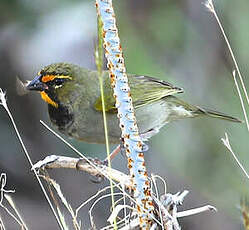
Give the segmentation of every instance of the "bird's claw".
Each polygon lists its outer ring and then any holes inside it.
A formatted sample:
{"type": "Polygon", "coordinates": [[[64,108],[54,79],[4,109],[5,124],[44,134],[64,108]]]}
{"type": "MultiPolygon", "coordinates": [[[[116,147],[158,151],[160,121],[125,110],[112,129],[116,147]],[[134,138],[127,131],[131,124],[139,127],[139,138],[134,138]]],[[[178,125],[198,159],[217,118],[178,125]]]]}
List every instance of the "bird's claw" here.
{"type": "MultiPolygon", "coordinates": [[[[106,160],[101,160],[97,158],[93,158],[89,157],[88,159],[87,157],[87,160],[82,158],[80,159],[79,160],[76,165],[76,169],[78,169],[78,165],[83,162],[88,162],[88,163],[90,162],[94,164],[95,165],[102,166],[106,166],[108,165],[108,161],[106,160]]],[[[90,181],[94,183],[99,183],[103,181],[104,177],[102,174],[98,174],[94,175],[90,175],[90,181]]]]}

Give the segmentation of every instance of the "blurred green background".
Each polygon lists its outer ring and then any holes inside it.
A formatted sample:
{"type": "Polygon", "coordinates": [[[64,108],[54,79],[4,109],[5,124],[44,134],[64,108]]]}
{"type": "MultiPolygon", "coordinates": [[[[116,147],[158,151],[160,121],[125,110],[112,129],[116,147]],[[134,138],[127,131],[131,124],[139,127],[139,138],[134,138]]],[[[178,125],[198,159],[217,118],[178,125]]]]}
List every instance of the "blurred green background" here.
{"type": "MultiPolygon", "coordinates": [[[[125,1],[113,1],[121,40],[128,72],[158,77],[185,89],[185,93],[180,97],[192,103],[221,111],[244,119],[231,73],[234,68],[226,46],[212,14],[205,7],[202,0],[136,0],[125,1]]],[[[34,163],[50,154],[74,156],[76,155],[39,124],[40,119],[49,123],[46,104],[42,102],[38,94],[29,94],[22,97],[17,96],[15,87],[16,75],[24,81],[32,79],[41,67],[51,63],[64,61],[78,64],[91,69],[95,69],[94,52],[94,45],[96,41],[96,14],[94,1],[24,0],[0,0],[0,62],[1,76],[0,87],[7,92],[8,104],[34,163]]],[[[246,167],[249,162],[248,153],[248,134],[245,124],[236,124],[209,118],[185,120],[170,124],[149,141],[150,150],[145,154],[149,172],[160,175],[167,180],[168,192],[175,193],[184,189],[190,190],[190,194],[186,197],[182,209],[188,209],[210,203],[218,208],[218,214],[208,213],[180,219],[183,229],[197,230],[218,229],[243,229],[240,213],[238,207],[241,196],[248,192],[248,183],[229,153],[222,144],[221,139],[227,131],[234,150],[246,167]]],[[[0,107],[0,172],[7,172],[8,179],[7,188],[17,190],[13,196],[17,206],[30,229],[57,229],[56,223],[33,175],[5,111],[0,107]]],[[[249,35],[249,4],[247,0],[217,0],[215,3],[217,11],[230,40],[245,79],[245,84],[248,85],[249,35]]],[[[64,170],[52,170],[51,175],[61,184],[64,193],[74,208],[108,183],[93,184],[86,173],[64,170]]],[[[105,155],[105,146],[85,144],[69,140],[85,154],[103,159],[105,155]]],[[[97,227],[106,225],[105,219],[109,214],[109,199],[99,204],[94,213],[97,227]]],[[[6,224],[7,229],[16,229],[17,225],[0,208],[0,215],[6,224]]],[[[113,162],[115,167],[126,171],[125,158],[121,156],[113,162]]],[[[81,213],[84,229],[89,228],[89,219],[87,215],[88,205],[81,213]]]]}

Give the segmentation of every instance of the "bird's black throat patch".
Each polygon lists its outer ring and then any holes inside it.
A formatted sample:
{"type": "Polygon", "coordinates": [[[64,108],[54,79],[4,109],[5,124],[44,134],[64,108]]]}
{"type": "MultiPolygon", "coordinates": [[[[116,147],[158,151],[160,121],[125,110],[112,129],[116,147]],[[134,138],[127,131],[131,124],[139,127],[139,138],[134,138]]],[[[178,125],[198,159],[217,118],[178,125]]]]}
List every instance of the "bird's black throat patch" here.
{"type": "Polygon", "coordinates": [[[54,124],[58,127],[59,131],[64,131],[72,124],[74,120],[74,116],[73,113],[70,113],[69,108],[60,104],[59,104],[58,108],[55,107],[49,104],[48,105],[48,110],[50,118],[53,124],[54,124]]]}

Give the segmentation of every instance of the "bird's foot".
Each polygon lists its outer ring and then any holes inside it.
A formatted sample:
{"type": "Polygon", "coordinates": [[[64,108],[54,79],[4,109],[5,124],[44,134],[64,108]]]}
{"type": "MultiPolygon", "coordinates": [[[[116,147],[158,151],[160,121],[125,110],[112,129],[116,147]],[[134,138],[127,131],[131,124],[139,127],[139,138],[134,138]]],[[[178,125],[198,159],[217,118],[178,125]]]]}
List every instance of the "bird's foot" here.
{"type": "MultiPolygon", "coordinates": [[[[82,164],[82,161],[89,163],[91,162],[93,164],[99,166],[107,166],[108,164],[106,160],[101,160],[97,158],[94,158],[88,157],[86,161],[86,159],[80,159],[77,164],[76,167],[76,169],[81,162],[82,164]]],[[[103,181],[104,180],[104,176],[100,173],[98,174],[94,174],[96,175],[90,174],[90,181],[94,183],[99,183],[103,181]]]]}

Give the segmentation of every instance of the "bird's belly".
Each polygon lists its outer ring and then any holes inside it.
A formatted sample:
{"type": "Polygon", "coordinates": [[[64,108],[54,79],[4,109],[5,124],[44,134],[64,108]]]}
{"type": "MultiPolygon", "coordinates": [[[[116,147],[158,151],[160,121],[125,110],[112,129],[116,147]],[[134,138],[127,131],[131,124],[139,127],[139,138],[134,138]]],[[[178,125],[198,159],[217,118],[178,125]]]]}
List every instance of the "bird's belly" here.
{"type": "MultiPolygon", "coordinates": [[[[89,108],[82,111],[79,115],[74,117],[74,121],[67,131],[67,135],[86,142],[93,143],[106,143],[104,128],[103,116],[101,112],[95,110],[94,108],[90,109],[89,108]]],[[[149,138],[157,133],[158,131],[166,122],[167,115],[165,111],[165,102],[160,100],[135,109],[135,113],[137,120],[139,131],[143,135],[145,139],[149,138]]],[[[120,143],[121,131],[119,126],[119,122],[116,113],[106,113],[107,123],[108,137],[110,144],[116,144],[120,143]]]]}
{"type": "MultiPolygon", "coordinates": [[[[90,143],[98,143],[102,144],[106,143],[105,133],[104,126],[103,117],[102,113],[94,110],[93,109],[90,113],[86,111],[80,115],[81,116],[76,117],[72,125],[68,131],[68,135],[77,139],[90,143]]],[[[106,114],[107,122],[108,139],[111,144],[118,144],[120,141],[121,132],[118,124],[118,120],[116,114],[106,114]]]]}

